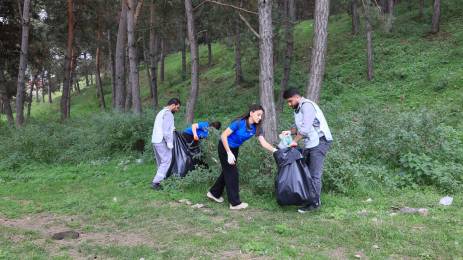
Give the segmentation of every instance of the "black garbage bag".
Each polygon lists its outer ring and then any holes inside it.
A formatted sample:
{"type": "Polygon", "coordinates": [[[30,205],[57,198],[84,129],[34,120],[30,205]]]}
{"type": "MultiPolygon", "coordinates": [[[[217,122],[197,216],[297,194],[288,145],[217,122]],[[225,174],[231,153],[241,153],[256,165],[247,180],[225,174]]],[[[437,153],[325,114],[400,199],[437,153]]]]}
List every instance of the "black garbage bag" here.
{"type": "Polygon", "coordinates": [[[308,168],[300,151],[295,148],[283,148],[285,149],[280,149],[274,153],[274,157],[278,166],[278,174],[275,181],[275,186],[277,201],[279,205],[301,205],[317,202],[315,187],[308,168]]]}
{"type": "Polygon", "coordinates": [[[193,159],[191,154],[190,149],[184,137],[179,133],[175,130],[173,138],[173,145],[172,154],[173,152],[172,161],[170,167],[167,173],[166,177],[170,177],[172,175],[179,177],[185,177],[188,172],[194,168],[193,159]]]}

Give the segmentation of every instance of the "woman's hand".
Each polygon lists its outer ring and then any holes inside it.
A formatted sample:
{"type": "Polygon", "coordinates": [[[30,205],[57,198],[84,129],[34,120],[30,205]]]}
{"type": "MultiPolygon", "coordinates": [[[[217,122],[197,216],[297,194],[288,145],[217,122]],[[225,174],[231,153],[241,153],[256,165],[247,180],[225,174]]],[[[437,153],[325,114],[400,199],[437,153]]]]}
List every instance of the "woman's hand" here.
{"type": "Polygon", "coordinates": [[[228,151],[227,154],[227,160],[230,165],[235,165],[236,161],[236,159],[234,155],[231,151],[228,151]]]}

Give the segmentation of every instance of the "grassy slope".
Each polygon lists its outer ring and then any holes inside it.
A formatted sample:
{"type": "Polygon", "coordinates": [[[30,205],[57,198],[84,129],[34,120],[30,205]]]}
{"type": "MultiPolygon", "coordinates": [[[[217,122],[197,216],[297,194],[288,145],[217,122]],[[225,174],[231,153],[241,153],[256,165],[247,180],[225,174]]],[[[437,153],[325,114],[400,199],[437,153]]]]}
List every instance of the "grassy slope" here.
{"type": "MultiPolygon", "coordinates": [[[[47,258],[51,255],[69,255],[69,248],[79,248],[81,255],[126,258],[214,256],[219,255],[242,257],[257,255],[281,257],[302,257],[336,258],[352,257],[359,252],[373,258],[391,256],[402,257],[449,258],[463,254],[461,247],[463,241],[461,196],[457,196],[454,205],[448,209],[436,205],[441,194],[431,191],[405,191],[400,196],[371,191],[372,203],[365,203],[366,195],[343,196],[327,194],[323,210],[311,216],[301,216],[295,213],[293,208],[281,208],[266,197],[251,197],[244,186],[242,196],[251,203],[253,209],[242,213],[231,213],[223,206],[207,203],[209,211],[191,209],[174,201],[185,197],[196,203],[204,203],[203,194],[205,186],[187,193],[175,192],[150,193],[146,191],[146,182],[152,177],[153,167],[148,164],[129,164],[125,170],[113,161],[101,165],[81,164],[77,166],[59,166],[26,168],[20,173],[2,173],[2,178],[9,181],[0,190],[1,216],[7,218],[18,218],[50,211],[57,216],[75,216],[75,221],[65,221],[65,226],[87,232],[113,232],[140,233],[156,243],[154,254],[151,246],[125,246],[87,242],[50,249],[54,243],[35,230],[0,227],[0,258],[47,258]],[[428,207],[431,216],[402,215],[390,216],[390,206],[428,207]],[[364,209],[368,212],[368,216],[360,216],[356,213],[364,209]],[[12,242],[11,237],[16,237],[17,243],[12,242]]],[[[333,103],[339,106],[336,111],[325,111],[331,121],[340,113],[352,112],[369,104],[406,110],[424,107],[438,110],[445,106],[445,115],[452,124],[460,125],[463,77],[463,66],[460,61],[463,57],[461,18],[444,19],[442,26],[443,33],[436,37],[426,37],[427,25],[413,20],[416,14],[401,7],[395,31],[392,35],[375,34],[376,78],[371,82],[365,81],[365,57],[363,36],[350,36],[349,17],[343,15],[331,18],[327,72],[321,104],[333,103]]],[[[233,52],[223,44],[215,43],[213,47],[214,65],[211,69],[202,68],[200,95],[197,110],[197,119],[215,118],[226,121],[242,111],[244,105],[258,100],[256,53],[251,51],[244,58],[246,83],[238,89],[233,86],[233,52]]],[[[311,22],[302,22],[296,26],[295,62],[291,76],[293,85],[303,89],[306,81],[307,53],[312,33],[311,22]]],[[[166,81],[160,85],[161,102],[177,94],[185,101],[188,94],[188,82],[182,82],[180,75],[180,54],[171,54],[166,60],[166,81]]],[[[73,97],[71,114],[76,118],[98,112],[95,90],[84,89],[82,96],[73,97]]],[[[57,98],[54,105],[38,104],[33,107],[33,116],[38,119],[59,118],[57,98]]],[[[143,97],[148,95],[145,71],[140,71],[143,97]]],[[[281,122],[283,126],[290,123],[291,111],[285,109],[281,122]]],[[[201,63],[205,65],[206,49],[201,47],[201,63]]],[[[277,67],[275,83],[280,81],[281,69],[277,67]]],[[[182,127],[181,113],[176,127],[182,127]]],[[[105,95],[109,104],[111,95],[105,95]]]]}

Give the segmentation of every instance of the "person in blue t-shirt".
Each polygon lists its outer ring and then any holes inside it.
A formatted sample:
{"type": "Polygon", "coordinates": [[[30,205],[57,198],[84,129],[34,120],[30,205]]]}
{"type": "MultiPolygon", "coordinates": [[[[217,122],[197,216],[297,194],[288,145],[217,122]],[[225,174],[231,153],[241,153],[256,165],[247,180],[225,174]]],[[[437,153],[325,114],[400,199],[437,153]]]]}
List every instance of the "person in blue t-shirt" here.
{"type": "Polygon", "coordinates": [[[222,172],[207,194],[207,197],[216,202],[221,203],[224,201],[222,194],[226,186],[228,200],[230,204],[230,209],[235,210],[244,209],[248,207],[247,203],[241,202],[239,194],[239,172],[236,164],[238,156],[239,147],[246,141],[255,136],[257,137],[262,147],[273,153],[278,150],[266,141],[263,135],[262,126],[264,111],[263,107],[259,105],[251,105],[248,112],[232,122],[228,128],[221,134],[221,140],[218,146],[218,154],[222,168],[222,172]]]}
{"type": "Polygon", "coordinates": [[[186,128],[183,132],[182,134],[188,143],[192,143],[192,142],[207,138],[209,134],[209,128],[214,128],[218,130],[220,130],[221,126],[221,123],[217,121],[209,123],[210,122],[204,122],[200,121],[200,122],[192,124],[191,127],[186,128]]]}

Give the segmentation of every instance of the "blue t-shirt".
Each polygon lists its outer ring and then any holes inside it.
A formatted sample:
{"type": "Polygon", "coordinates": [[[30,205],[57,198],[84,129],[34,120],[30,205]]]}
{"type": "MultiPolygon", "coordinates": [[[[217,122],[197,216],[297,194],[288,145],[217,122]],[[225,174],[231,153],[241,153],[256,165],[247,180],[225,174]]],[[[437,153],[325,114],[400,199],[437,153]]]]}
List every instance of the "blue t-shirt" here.
{"type": "MultiPolygon", "coordinates": [[[[236,120],[231,123],[229,127],[232,131],[233,131],[231,135],[228,136],[228,143],[230,148],[236,148],[240,146],[246,141],[251,138],[251,137],[256,135],[256,127],[254,124],[250,125],[250,129],[246,125],[246,119],[239,119],[241,120],[236,120]]],[[[262,134],[262,130],[260,134],[261,136],[262,134]]]]}
{"type": "MultiPolygon", "coordinates": [[[[196,130],[197,134],[200,139],[203,139],[208,137],[208,131],[209,123],[207,122],[198,122],[198,127],[196,130]]],[[[193,136],[193,134],[192,127],[191,127],[184,129],[184,133],[188,134],[192,136],[193,136]]]]}

